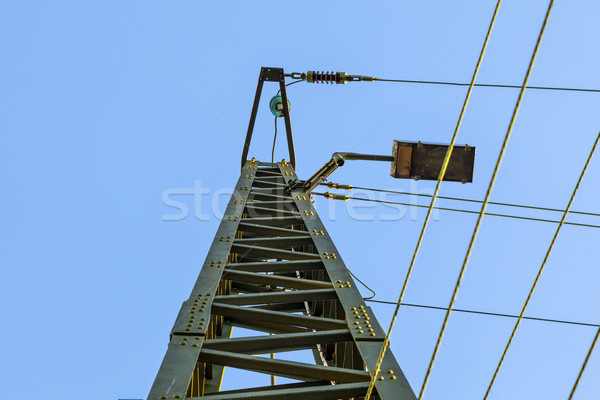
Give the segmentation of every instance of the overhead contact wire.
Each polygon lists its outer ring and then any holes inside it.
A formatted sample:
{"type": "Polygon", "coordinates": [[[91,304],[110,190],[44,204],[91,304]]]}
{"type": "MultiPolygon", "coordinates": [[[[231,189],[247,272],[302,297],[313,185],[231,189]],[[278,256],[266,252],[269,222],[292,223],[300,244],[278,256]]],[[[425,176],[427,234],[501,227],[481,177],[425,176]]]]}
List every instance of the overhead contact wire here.
{"type": "Polygon", "coordinates": [[[594,143],[570,197],[569,201],[555,232],[536,276],[528,294],[519,316],[516,322],[495,370],[491,380],[485,393],[484,400],[486,399],[493,385],[514,337],[529,303],[538,283],[548,259],[566,218],[585,174],[595,151],[600,138],[600,132],[599,132],[594,143]]]}
{"type": "Polygon", "coordinates": [[[498,0],[477,62],[465,100],[452,137],[451,142],[447,150],[440,172],[432,199],[426,215],[420,235],[415,248],[411,262],[407,271],[405,279],[388,329],[374,370],[371,379],[365,398],[365,400],[369,400],[371,396],[375,382],[380,371],[382,362],[389,343],[389,341],[394,324],[396,320],[400,305],[403,299],[414,264],[428,224],[441,183],[445,174],[461,123],[465,113],[485,51],[497,16],[500,5],[502,0],[498,0]]]}
{"type": "Polygon", "coordinates": [[[424,393],[444,335],[452,309],[454,305],[462,279],[463,279],[472,250],[481,225],[482,220],[502,161],[513,129],[514,125],[535,61],[547,24],[552,8],[554,0],[550,0],[546,14],[523,82],[509,125],[485,196],[484,201],[469,244],[448,308],[430,361],[419,397],[421,400],[424,393]]]}

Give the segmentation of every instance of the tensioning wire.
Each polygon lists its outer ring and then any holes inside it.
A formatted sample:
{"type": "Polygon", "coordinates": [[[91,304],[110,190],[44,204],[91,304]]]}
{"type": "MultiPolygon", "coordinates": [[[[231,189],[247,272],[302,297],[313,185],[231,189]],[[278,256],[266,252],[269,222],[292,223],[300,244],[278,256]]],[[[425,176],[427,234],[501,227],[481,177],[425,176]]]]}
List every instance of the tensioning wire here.
{"type": "Polygon", "coordinates": [[[582,181],[600,139],[600,132],[599,132],[594,143],[583,168],[566,207],[559,224],[552,239],[536,276],[528,294],[519,316],[516,322],[495,370],[491,380],[485,393],[484,400],[486,399],[492,387],[510,346],[525,312],[535,289],[538,283],[545,266],[559,234],[582,181]]]}
{"type": "MultiPolygon", "coordinates": [[[[561,222],[557,220],[520,216],[514,215],[485,212],[484,215],[532,221],[540,222],[555,223],[557,224],[561,222]]],[[[355,200],[380,203],[384,204],[408,206],[422,208],[428,208],[429,206],[425,205],[406,203],[381,200],[360,198],[358,197],[351,197],[347,196],[349,200],[355,200]]],[[[433,207],[433,209],[445,211],[450,211],[480,215],[480,211],[476,211],[442,207],[433,207]]],[[[564,222],[565,225],[569,225],[593,228],[600,228],[600,225],[571,222],[564,222]]],[[[326,193],[313,192],[310,194],[326,197],[326,193]]]]}
{"type": "Polygon", "coordinates": [[[462,121],[475,83],[476,78],[484,56],[485,52],[496,18],[502,0],[498,0],[486,35],[481,50],[476,66],[474,70],[470,85],[466,95],[450,144],[447,150],[432,198],[431,202],[426,215],[420,235],[415,248],[411,262],[407,271],[403,286],[400,294],[388,329],[377,360],[365,398],[365,400],[369,400],[371,396],[375,382],[378,376],[386,350],[389,344],[389,340],[399,309],[401,303],[403,299],[412,270],[429,220],[431,215],[438,192],[445,174],[462,121]]]}
{"type": "MultiPolygon", "coordinates": [[[[600,324],[592,323],[571,321],[537,317],[531,317],[523,316],[522,319],[544,322],[563,324],[600,328],[600,324]]],[[[503,317],[516,319],[520,316],[517,315],[482,311],[465,309],[459,309],[455,308],[451,311],[479,315],[503,317]]],[[[443,307],[410,303],[406,303],[402,302],[401,306],[410,307],[422,308],[447,311],[449,308],[443,307]]],[[[396,302],[381,300],[376,300],[369,298],[364,298],[365,301],[391,305],[395,305],[396,302]]]]}
{"type": "MultiPolygon", "coordinates": [[[[528,209],[555,212],[564,212],[564,209],[550,208],[546,207],[525,205],[519,204],[489,201],[488,204],[502,206],[528,209]]],[[[432,195],[420,193],[413,193],[409,192],[388,190],[363,187],[358,186],[341,184],[344,187],[350,186],[354,189],[378,192],[413,196],[426,197],[431,198],[432,195]]],[[[480,200],[462,198],[437,195],[437,198],[447,200],[468,202],[481,204],[484,201],[480,200]]],[[[577,211],[570,211],[569,214],[576,214],[600,217],[600,213],[577,211]]],[[[328,186],[328,183],[323,183],[320,185],[328,186]]],[[[333,184],[333,188],[335,188],[337,184],[333,184]]]]}
{"type": "Polygon", "coordinates": [[[419,396],[421,400],[425,390],[443,338],[454,303],[457,297],[458,291],[466,269],[481,224],[500,166],[506,150],[525,91],[544,33],[553,6],[554,0],[550,0],[546,15],[539,34],[517,101],[498,157],[481,209],[479,216],[474,229],[454,290],[434,349],[419,396]]]}

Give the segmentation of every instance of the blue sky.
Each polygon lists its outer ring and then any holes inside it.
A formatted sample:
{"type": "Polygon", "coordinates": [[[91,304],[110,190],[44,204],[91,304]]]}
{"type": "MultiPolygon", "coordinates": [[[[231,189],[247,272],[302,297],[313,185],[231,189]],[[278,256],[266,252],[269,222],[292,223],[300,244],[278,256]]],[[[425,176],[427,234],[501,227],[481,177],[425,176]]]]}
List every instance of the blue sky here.
{"type": "MultiPolygon", "coordinates": [[[[163,357],[169,331],[183,300],[187,298],[219,223],[218,211],[238,177],[241,152],[260,66],[284,67],[286,71],[329,70],[387,78],[468,81],[472,74],[495,1],[350,2],[300,3],[262,2],[207,3],[203,2],[108,1],[4,2],[0,4],[0,171],[3,183],[0,261],[2,266],[0,388],[5,397],[82,399],[145,398],[163,357]],[[189,207],[187,219],[164,221],[178,211],[163,204],[164,192],[190,192],[197,185],[210,191],[196,203],[190,194],[172,195],[189,207]]],[[[383,83],[320,86],[302,83],[289,87],[299,177],[308,177],[337,150],[389,155],[393,139],[446,143],[450,140],[467,88],[383,83]]],[[[529,91],[525,96],[491,200],[564,209],[599,128],[600,94],[529,91]]],[[[377,293],[377,299],[395,301],[426,212],[349,202],[331,203],[316,197],[316,206],[348,267],[377,293]]],[[[483,224],[455,307],[518,314],[554,231],[554,224],[486,217],[483,224]]],[[[493,388],[499,399],[566,398],[591,342],[595,328],[524,321],[493,388]]],[[[564,226],[526,315],[599,324],[599,229],[564,226]]],[[[481,399],[514,323],[511,319],[453,313],[425,398],[481,399]]],[[[598,45],[600,3],[593,1],[556,1],[530,82],[534,85],[600,88],[598,45]]],[[[441,211],[428,229],[405,300],[412,303],[447,306],[477,217],[441,211]]],[[[444,183],[440,195],[483,199],[518,93],[515,89],[475,88],[457,142],[477,146],[474,184],[444,183]]],[[[548,1],[504,1],[477,81],[484,83],[521,84],[548,1]]],[[[440,311],[402,308],[392,336],[392,349],[414,390],[419,391],[444,314],[440,311]]],[[[332,181],[375,188],[430,193],[434,184],[390,179],[388,165],[351,161],[332,175],[332,181]]],[[[265,86],[251,151],[259,160],[270,161],[274,122],[266,104],[277,88],[265,86]]],[[[595,156],[580,189],[572,209],[600,213],[600,162],[595,156]]],[[[594,352],[575,399],[593,399],[600,390],[600,352],[594,352]]],[[[381,324],[387,327],[394,306],[371,304],[381,324]]],[[[490,207],[489,211],[558,219],[560,214],[523,212],[490,207]]],[[[284,141],[279,139],[276,159],[287,157],[284,141]]],[[[568,219],[600,225],[599,216],[568,219]]],[[[388,200],[407,201],[408,197],[388,195],[388,200]]],[[[442,199],[439,206],[458,206],[442,199]]]]}

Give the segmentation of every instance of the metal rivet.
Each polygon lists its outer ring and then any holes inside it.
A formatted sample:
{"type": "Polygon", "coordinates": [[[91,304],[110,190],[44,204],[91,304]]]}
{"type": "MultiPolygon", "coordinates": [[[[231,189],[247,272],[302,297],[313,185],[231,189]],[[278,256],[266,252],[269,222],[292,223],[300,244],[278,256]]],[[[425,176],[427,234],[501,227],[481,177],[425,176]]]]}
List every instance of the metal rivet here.
{"type": "Polygon", "coordinates": [[[370,336],[376,336],[376,334],[374,333],[370,333],[370,336]]]}
{"type": "Polygon", "coordinates": [[[397,378],[393,375],[389,377],[389,379],[394,380],[397,378]]]}
{"type": "Polygon", "coordinates": [[[394,371],[393,370],[389,370],[385,372],[389,374],[394,374],[394,371]]]}
{"type": "Polygon", "coordinates": [[[377,379],[381,380],[385,380],[385,377],[381,376],[377,379]]]}

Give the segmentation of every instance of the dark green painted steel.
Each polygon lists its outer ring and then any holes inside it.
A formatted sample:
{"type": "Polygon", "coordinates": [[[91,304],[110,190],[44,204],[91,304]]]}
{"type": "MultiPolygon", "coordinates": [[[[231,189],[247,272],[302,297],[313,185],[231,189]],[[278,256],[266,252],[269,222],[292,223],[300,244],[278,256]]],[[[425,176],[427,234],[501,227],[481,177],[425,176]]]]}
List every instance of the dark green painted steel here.
{"type": "Polygon", "coordinates": [[[329,384],[326,386],[323,382],[319,382],[321,386],[315,386],[311,383],[301,386],[297,384],[287,385],[280,385],[285,388],[277,389],[272,389],[279,387],[265,387],[260,390],[248,392],[231,391],[218,395],[202,397],[203,399],[218,400],[235,400],[239,399],[260,400],[330,400],[344,398],[359,398],[362,393],[366,392],[366,388],[368,387],[368,383],[341,384],[333,386],[329,384]]]}
{"type": "Polygon", "coordinates": [[[225,339],[204,340],[203,348],[232,351],[244,354],[261,354],[274,353],[313,347],[317,344],[333,343],[340,342],[351,341],[352,337],[350,333],[346,328],[332,330],[300,333],[248,337],[225,339]]]}
{"type": "MultiPolygon", "coordinates": [[[[171,333],[171,341],[148,398],[153,400],[185,398],[206,399],[360,399],[365,393],[385,335],[371,310],[365,303],[313,206],[309,195],[300,189],[286,194],[287,183],[298,179],[291,165],[284,162],[275,164],[248,161],[244,166],[241,176],[191,294],[182,306],[171,333]],[[256,387],[220,392],[220,386],[225,366],[295,379],[302,383],[283,384],[267,387],[256,387]],[[299,363],[291,351],[309,349],[314,352],[315,364],[299,363]],[[265,334],[240,338],[230,338],[231,327],[241,327],[265,334]],[[274,360],[260,355],[278,353],[274,360]]],[[[377,380],[375,399],[411,400],[415,397],[392,353],[387,351],[382,366],[384,380],[377,380]]]]}

